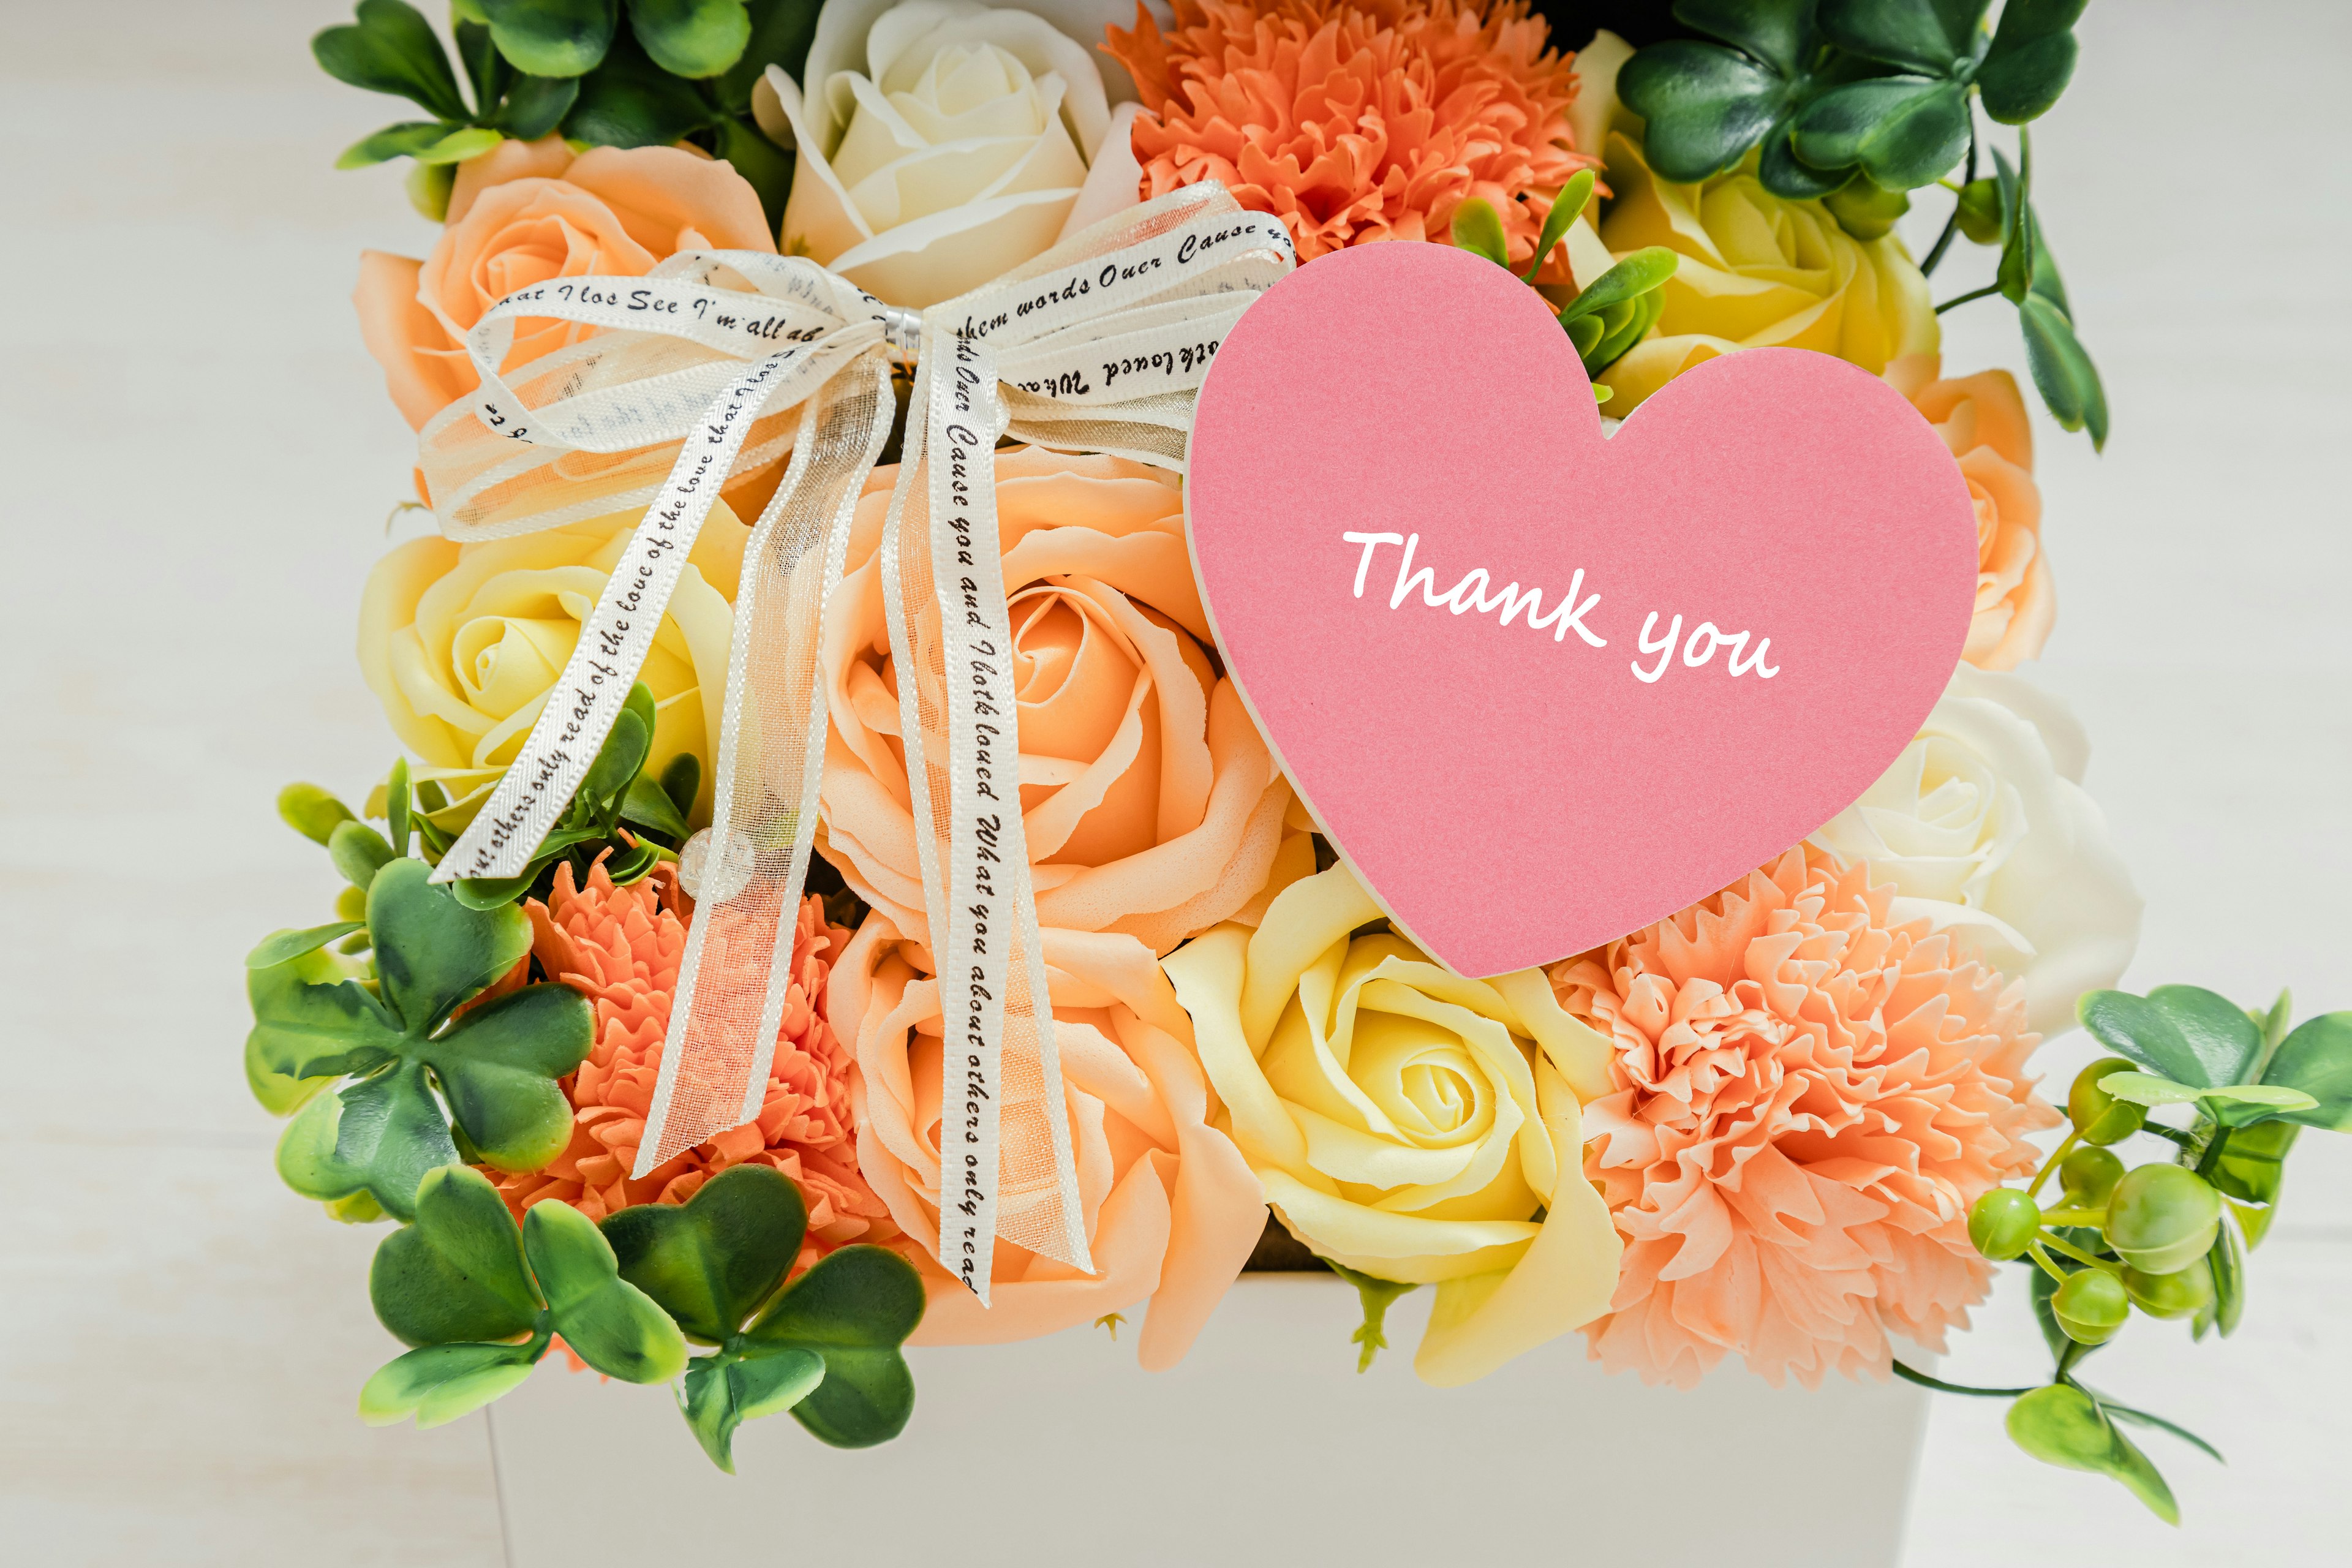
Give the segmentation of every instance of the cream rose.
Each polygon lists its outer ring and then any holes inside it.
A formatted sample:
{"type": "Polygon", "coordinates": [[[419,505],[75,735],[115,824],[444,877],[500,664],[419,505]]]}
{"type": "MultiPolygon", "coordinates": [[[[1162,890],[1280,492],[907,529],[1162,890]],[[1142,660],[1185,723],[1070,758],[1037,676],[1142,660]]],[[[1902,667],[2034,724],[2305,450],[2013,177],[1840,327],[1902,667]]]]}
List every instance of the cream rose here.
{"type": "MultiPolygon", "coordinates": [[[[1131,934],[1157,953],[1225,919],[1254,919],[1268,888],[1312,870],[1312,849],[1289,791],[1231,681],[1213,667],[1211,636],[1186,550],[1181,487],[1173,476],[1120,459],[1013,448],[994,457],[1003,577],[1010,605],[1024,820],[1040,925],[1131,934]]],[[[826,615],[823,658],[831,710],[819,846],[853,888],[909,935],[928,941],[926,906],[900,734],[899,673],[891,654],[878,551],[895,468],[877,469],[857,508],[844,581],[826,615]]]]}
{"type": "MultiPolygon", "coordinates": [[[[1111,184],[1126,173],[1126,204],[1138,198],[1126,114],[1114,121],[1106,77],[1130,100],[1133,86],[1120,68],[1096,50],[1107,24],[1132,14],[1112,0],[1045,0],[1024,9],[992,8],[965,0],[831,0],[820,16],[801,86],[772,66],[755,95],[755,114],[771,138],[797,149],[796,174],[782,224],[782,249],[813,258],[891,303],[921,308],[961,294],[1043,253],[1064,233],[1099,153],[1110,147],[1101,177],[1111,184]]],[[[1104,216],[1105,201],[1088,199],[1087,216],[1104,216]]]]}
{"type": "Polygon", "coordinates": [[[1582,1175],[1581,1102],[1612,1091],[1610,1041],[1563,1012],[1539,970],[1480,982],[1459,978],[1390,931],[1352,934],[1382,915],[1344,865],[1295,883],[1274,899],[1257,930],[1221,925],[1162,961],[1193,1024],[1200,1058],[1224,1109],[1217,1123],[1229,1131],[1290,1231],[1322,1257],[1376,1278],[1439,1288],[1414,1368],[1425,1382],[1444,1385],[1467,1382],[1606,1311],[1615,1285],[1622,1245],[1601,1196],[1582,1175]]]}
{"type": "MultiPolygon", "coordinates": [[[[453,796],[453,821],[466,819],[519,752],[643,512],[641,509],[569,526],[478,543],[459,544],[432,534],[393,549],[372,571],[362,598],[358,650],[362,671],[402,742],[453,796]]],[[[646,770],[656,774],[674,756],[691,752],[703,765],[695,820],[707,819],[732,629],[731,604],[738,588],[746,530],[723,501],[715,504],[697,540],[639,677],[655,697],[657,718],[646,770]]]]}
{"type": "Polygon", "coordinates": [[[2031,1027],[2047,1037],[2073,1027],[2076,996],[2116,982],[2137,947],[2142,904],[2095,801],[2078,785],[2089,754],[2083,731],[2063,704],[2019,677],[1961,665],[1916,738],[1879,782],[1809,840],[1846,863],[1867,860],[1874,881],[1893,881],[1897,892],[1888,917],[1897,922],[1925,918],[1969,943],[1984,962],[2023,984],[2031,1027]]]}
{"type": "Polygon", "coordinates": [[[1251,1253],[1265,1222],[1257,1182],[1228,1137],[1209,1123],[1213,1103],[1192,1044],[1192,1026],[1149,950],[1130,936],[1048,930],[1042,936],[1084,1222],[1096,1273],[1089,1277],[1000,1237],[988,1308],[935,1261],[939,1229],[941,1015],[929,952],[877,912],[869,916],[830,976],[828,1017],[855,1050],[859,1073],[853,1085],[860,1171],[888,1206],[929,1285],[929,1303],[916,1343],[1003,1342],[1050,1333],[1150,1300],[1136,1354],[1146,1369],[1162,1370],[1181,1358],[1251,1253]]]}

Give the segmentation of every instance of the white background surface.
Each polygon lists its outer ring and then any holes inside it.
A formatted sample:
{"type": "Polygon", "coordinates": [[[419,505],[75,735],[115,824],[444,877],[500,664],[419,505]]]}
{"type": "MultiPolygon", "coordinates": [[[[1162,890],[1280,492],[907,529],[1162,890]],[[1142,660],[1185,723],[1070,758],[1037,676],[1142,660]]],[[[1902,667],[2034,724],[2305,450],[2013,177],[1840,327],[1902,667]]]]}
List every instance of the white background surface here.
{"type": "MultiPolygon", "coordinates": [[[[375,1233],[336,1227],[274,1181],[271,1124],[243,1092],[241,954],[262,931],[323,920],[336,883],[320,853],[276,825],[270,797],[293,777],[357,793],[393,753],[350,651],[358,588],[405,486],[411,441],[361,346],[346,299],[361,247],[422,253],[433,237],[386,172],[335,174],[334,152],[403,110],[330,81],[308,59],[307,36],[346,15],[332,0],[83,6],[8,0],[0,8],[0,170],[10,217],[0,261],[0,1542],[40,1563],[499,1563],[501,1541],[482,1424],[370,1431],[352,1413],[357,1385],[394,1348],[366,1311],[363,1278],[375,1233]]],[[[2352,1006],[2345,588],[2352,551],[2345,484],[2352,158],[2345,123],[2352,13],[2321,0],[2230,5],[2104,0],[2084,23],[2084,66],[2036,144],[2046,224],[2116,411],[2107,455],[2044,426],[2039,457],[2062,611],[2048,659],[2029,672],[2075,704],[2096,744],[2090,781],[2150,902],[2134,986],[2192,980],[2255,1002],[2292,982],[2305,1011],[2352,1006]]],[[[2314,1133],[2294,1159],[2282,1222],[2253,1261],[2247,1325],[2225,1345],[2142,1322],[2097,1364],[2105,1387],[2203,1431],[2232,1457],[2225,1470],[2157,1436],[2147,1446],[2179,1491],[2188,1528],[2168,1531],[2106,1482],[2035,1467],[2005,1445],[1994,1405],[1937,1403],[1909,1531],[1911,1568],[2133,1558],[2147,1564],[2346,1562],[2342,1471],[2352,1452],[2352,1149],[2314,1133]]],[[[2042,1355],[2020,1302],[2000,1299],[1945,1370],[1959,1379],[2029,1381],[2042,1355]]],[[[1948,369],[2022,364],[2011,315],[1990,301],[1948,317],[1948,369]]],[[[1821,1529],[1838,1509],[1840,1478],[1828,1473],[1775,1526],[1821,1529]]],[[[1939,298],[1980,282],[1989,252],[1946,265],[1939,298]]],[[[1640,1469],[1671,1490],[1706,1483],[1652,1454],[1640,1469]]],[[[584,1481],[597,1504],[631,1468],[619,1454],[584,1481]]],[[[2085,1056],[2077,1038],[2047,1053],[2056,1084],[2085,1056]]]]}

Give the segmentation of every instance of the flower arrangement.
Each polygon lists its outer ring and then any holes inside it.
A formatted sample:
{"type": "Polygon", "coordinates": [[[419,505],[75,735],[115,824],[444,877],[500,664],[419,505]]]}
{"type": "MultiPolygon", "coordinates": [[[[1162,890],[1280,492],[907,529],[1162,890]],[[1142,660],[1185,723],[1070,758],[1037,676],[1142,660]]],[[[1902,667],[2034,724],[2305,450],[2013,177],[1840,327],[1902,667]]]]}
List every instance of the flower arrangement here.
{"type": "Polygon", "coordinates": [[[1356,1284],[1367,1367],[1399,1294],[1435,1288],[1415,1371],[1459,1385],[1572,1331],[1608,1369],[1685,1387],[1732,1356],[1771,1380],[1890,1376],[2011,1403],[2009,1431],[2036,1458],[2115,1476],[2167,1519],[2172,1495],[2117,1423],[2182,1432],[2081,1382],[2080,1364],[2138,1312],[2231,1332],[2299,1129],[2352,1130],[2352,1016],[2252,1012],[2189,986],[2121,994],[2140,905],[2082,780],[2088,744],[2064,708],[2018,673],[2052,635],[2055,605],[2025,403],[2004,371],[1943,377],[1930,276],[1958,237],[1993,246],[2042,401],[2103,444],[2107,410],[2032,205],[2028,125],[2064,90],[2081,2],[1897,5],[1875,0],[1678,7],[1658,42],[1561,39],[1521,0],[1176,0],[1171,13],[1058,0],[1010,8],[958,0],[456,0],[445,47],[404,0],[367,0],[312,46],[327,71],[425,110],[354,144],[347,166],[409,157],[427,257],[361,259],[360,330],[423,449],[416,482],[440,529],[393,547],[361,591],[359,659],[403,752],[357,811],[304,784],[278,802],[345,882],[327,922],[270,934],[248,957],[247,1083],[286,1126],[278,1172],[340,1221],[391,1224],[369,1278],[376,1315],[406,1347],[361,1393],[367,1420],[446,1422],[511,1391],[552,1348],[611,1379],[671,1384],[695,1439],[725,1469],[741,1422],[785,1411],[827,1444],[885,1442],[914,1409],[903,1345],[1019,1340],[1148,1308],[1138,1358],[1174,1365],[1244,1268],[1283,1259],[1356,1284]],[[1308,815],[1233,680],[1187,553],[1181,435],[1199,374],[1264,271],[1147,300],[1153,321],[1211,320],[1196,363],[1139,403],[1056,404],[1076,383],[1006,370],[1002,442],[927,413],[942,302],[988,299],[1191,213],[1277,268],[1368,242],[1452,244],[1509,269],[1545,302],[1615,416],[1713,358],[1766,345],[1832,354],[1894,385],[1948,448],[1977,517],[1978,595],[1946,694],[1878,783],[1800,843],[1670,918],[1538,969],[1466,979],[1415,946],[1308,815]],[[1955,1388],[1903,1359],[1967,1326],[2000,1262],[2031,1268],[2053,1373],[2026,1388],[1955,1388]],[[810,378],[702,464],[646,384],[757,402],[732,313],[757,304],[793,328],[761,373],[810,378]],[[906,522],[978,491],[1003,595],[989,602],[906,522]],[[987,1014],[953,955],[977,938],[940,869],[976,843],[997,934],[987,1014]],[[966,1049],[1002,1102],[1001,1192],[954,1156],[966,1049]],[[2047,1104],[2030,1058],[2077,1019],[2113,1052],[2047,1104]],[[928,596],[959,591],[1003,627],[982,668],[928,596]],[[1950,220],[1917,263],[1893,226],[1927,187],[1950,193],[1950,220]],[[1009,728],[961,729],[950,678],[968,669],[1009,728]],[[688,304],[706,327],[648,337],[626,310],[688,304]],[[695,499],[699,532],[642,554],[695,499]],[[573,757],[542,737],[603,711],[573,757]]]}

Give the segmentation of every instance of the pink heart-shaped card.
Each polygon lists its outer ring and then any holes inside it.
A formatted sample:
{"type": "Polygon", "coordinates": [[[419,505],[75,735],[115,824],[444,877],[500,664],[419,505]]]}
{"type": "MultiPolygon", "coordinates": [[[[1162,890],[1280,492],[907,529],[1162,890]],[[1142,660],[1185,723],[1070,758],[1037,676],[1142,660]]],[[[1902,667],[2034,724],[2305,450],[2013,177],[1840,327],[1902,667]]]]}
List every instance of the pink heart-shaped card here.
{"type": "Polygon", "coordinates": [[[1977,552],[1974,510],[1954,458],[1903,396],[1863,370],[1820,353],[1767,348],[1721,356],[1679,376],[1605,436],[1586,374],[1565,334],[1533,290],[1488,260],[1440,244],[1391,243],[1339,251],[1298,269],[1254,304],[1220,348],[1201,394],[1188,456],[1187,507],[1194,565],[1227,665],[1286,773],[1329,838],[1412,939],[1459,973],[1482,977],[1553,961],[1615,939],[1704,898],[1798,842],[1859,796],[1909,742],[1957,664],[1975,602],[1977,552]]]}

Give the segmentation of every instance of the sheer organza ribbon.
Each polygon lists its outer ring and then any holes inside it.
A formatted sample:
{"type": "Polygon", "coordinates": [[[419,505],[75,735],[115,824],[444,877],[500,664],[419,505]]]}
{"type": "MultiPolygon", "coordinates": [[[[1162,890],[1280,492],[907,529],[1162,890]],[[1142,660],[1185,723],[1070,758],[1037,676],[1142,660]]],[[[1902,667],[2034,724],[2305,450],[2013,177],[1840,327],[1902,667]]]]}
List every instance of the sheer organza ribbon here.
{"type": "Polygon", "coordinates": [[[895,418],[890,361],[915,363],[909,417],[880,550],[912,808],[944,1023],[939,1258],[985,1302],[996,1237],[1090,1272],[1023,831],[1012,642],[994,508],[992,454],[1001,437],[1181,468],[1195,395],[1217,346],[1251,301],[1295,264],[1285,229],[1204,183],[1120,214],[984,288],[919,314],[887,306],[808,260],[740,251],[682,253],[640,279],[563,278],[515,292],[487,311],[466,339],[481,388],[425,427],[420,462],[444,532],[459,541],[498,538],[646,507],[513,763],[440,864],[436,879],[520,876],[570,801],[625,702],[695,540],[723,484],[791,456],[747,542],[716,759],[712,825],[688,844],[680,871],[698,900],[635,1176],[758,1114],[791,982],[792,937],[814,837],[827,722],[820,651],[823,616],[842,579],[854,512],[895,418]],[[520,317],[567,320],[600,331],[507,374],[500,372],[520,317]]]}

